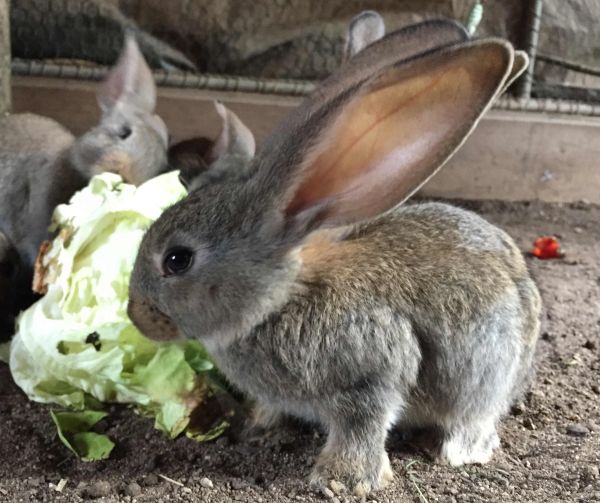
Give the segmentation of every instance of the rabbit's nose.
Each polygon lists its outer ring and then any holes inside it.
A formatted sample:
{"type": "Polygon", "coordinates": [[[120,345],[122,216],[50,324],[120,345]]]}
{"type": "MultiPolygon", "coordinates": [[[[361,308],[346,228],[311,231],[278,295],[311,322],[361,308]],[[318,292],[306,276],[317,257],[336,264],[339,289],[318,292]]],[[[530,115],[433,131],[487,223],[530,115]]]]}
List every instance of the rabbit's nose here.
{"type": "Polygon", "coordinates": [[[127,309],[128,316],[141,333],[150,339],[160,341],[171,341],[180,337],[177,327],[171,319],[156,307],[147,301],[130,298],[127,309]]]}

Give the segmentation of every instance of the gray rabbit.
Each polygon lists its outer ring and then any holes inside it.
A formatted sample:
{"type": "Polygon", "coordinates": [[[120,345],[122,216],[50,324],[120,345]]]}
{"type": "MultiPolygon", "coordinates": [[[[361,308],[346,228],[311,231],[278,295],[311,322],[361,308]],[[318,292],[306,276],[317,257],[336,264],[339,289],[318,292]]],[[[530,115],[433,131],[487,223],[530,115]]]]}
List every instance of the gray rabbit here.
{"type": "Polygon", "coordinates": [[[59,124],[51,119],[31,114],[17,114],[0,119],[0,230],[18,253],[19,259],[16,289],[23,298],[16,303],[22,308],[31,302],[32,268],[41,243],[49,236],[48,228],[53,210],[59,204],[67,202],[74,192],[84,187],[92,176],[104,171],[118,172],[128,182],[138,184],[165,170],[167,166],[167,128],[154,111],[156,100],[156,89],[152,74],[142,56],[134,39],[129,35],[120,59],[99,87],[97,97],[102,113],[100,123],[77,139],[59,124]]]}
{"type": "Polygon", "coordinates": [[[443,432],[440,458],[451,465],[488,462],[499,443],[495,425],[526,385],[539,328],[540,296],[518,248],[507,234],[471,212],[440,203],[400,205],[432,176],[463,143],[494,99],[523,69],[528,61],[500,39],[468,40],[463,29],[451,22],[429,21],[392,33],[364,48],[332,75],[272,133],[255,155],[250,133],[235,116],[218,105],[225,122],[223,141],[231,147],[190,184],[189,196],[166,211],[150,228],[142,242],[131,278],[128,314],[141,331],[155,340],[172,340],[181,336],[200,340],[230,381],[257,402],[256,423],[267,426],[284,413],[320,423],[329,433],[309,480],[318,486],[333,478],[349,483],[360,496],[382,487],[393,477],[385,447],[387,433],[393,426],[436,427],[443,432]]]}

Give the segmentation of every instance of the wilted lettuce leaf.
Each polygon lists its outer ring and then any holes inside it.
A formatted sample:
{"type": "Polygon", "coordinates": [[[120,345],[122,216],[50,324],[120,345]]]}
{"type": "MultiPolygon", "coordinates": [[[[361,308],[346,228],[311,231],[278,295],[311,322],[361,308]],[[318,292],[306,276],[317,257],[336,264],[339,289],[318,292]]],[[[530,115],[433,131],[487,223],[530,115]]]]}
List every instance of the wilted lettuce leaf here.
{"type": "Polygon", "coordinates": [[[225,420],[221,420],[216,426],[211,429],[207,431],[200,431],[193,429],[189,429],[186,433],[187,437],[194,440],[198,442],[206,442],[214,439],[219,437],[229,426],[229,422],[225,420]]]}

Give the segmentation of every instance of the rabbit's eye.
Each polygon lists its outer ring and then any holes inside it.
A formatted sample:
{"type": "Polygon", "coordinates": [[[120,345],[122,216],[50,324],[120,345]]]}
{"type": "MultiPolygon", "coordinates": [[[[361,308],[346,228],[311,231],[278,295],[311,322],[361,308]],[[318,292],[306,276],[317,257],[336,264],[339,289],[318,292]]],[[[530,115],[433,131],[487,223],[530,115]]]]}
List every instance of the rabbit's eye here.
{"type": "Polygon", "coordinates": [[[128,138],[132,133],[132,131],[130,127],[126,125],[124,125],[119,129],[118,134],[119,139],[124,140],[128,138]]]}
{"type": "Polygon", "coordinates": [[[193,260],[193,253],[191,250],[184,248],[176,248],[167,252],[163,261],[163,273],[167,276],[184,274],[190,267],[193,260]]]}

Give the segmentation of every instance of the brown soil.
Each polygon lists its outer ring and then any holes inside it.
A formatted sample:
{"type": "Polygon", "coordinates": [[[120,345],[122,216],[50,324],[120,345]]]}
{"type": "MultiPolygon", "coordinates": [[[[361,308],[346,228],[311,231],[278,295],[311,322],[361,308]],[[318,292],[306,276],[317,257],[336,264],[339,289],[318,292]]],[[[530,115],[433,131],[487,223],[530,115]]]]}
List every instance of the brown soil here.
{"type": "MultiPolygon", "coordinates": [[[[397,433],[390,439],[389,448],[396,479],[390,487],[370,497],[377,502],[483,502],[533,502],[600,501],[600,264],[600,208],[584,204],[565,206],[537,204],[469,203],[471,207],[510,232],[525,251],[537,236],[547,234],[559,236],[567,254],[564,259],[548,261],[528,259],[546,302],[542,333],[537,352],[537,376],[526,401],[501,423],[502,448],[488,465],[453,469],[432,461],[419,446],[404,443],[397,433]]],[[[185,438],[172,441],[153,429],[151,421],[139,417],[126,408],[116,408],[103,428],[118,443],[110,460],[93,463],[79,462],[59,443],[47,407],[29,402],[13,383],[5,365],[0,366],[0,501],[118,501],[161,502],[173,501],[208,502],[244,501],[261,502],[320,501],[328,496],[311,492],[304,481],[324,437],[309,427],[287,426],[264,441],[251,443],[223,438],[209,444],[198,444],[185,438]],[[60,493],[54,487],[62,478],[68,482],[60,493]]],[[[332,501],[352,501],[350,495],[328,495],[332,501]]]]}

